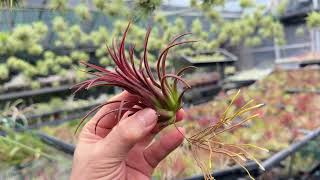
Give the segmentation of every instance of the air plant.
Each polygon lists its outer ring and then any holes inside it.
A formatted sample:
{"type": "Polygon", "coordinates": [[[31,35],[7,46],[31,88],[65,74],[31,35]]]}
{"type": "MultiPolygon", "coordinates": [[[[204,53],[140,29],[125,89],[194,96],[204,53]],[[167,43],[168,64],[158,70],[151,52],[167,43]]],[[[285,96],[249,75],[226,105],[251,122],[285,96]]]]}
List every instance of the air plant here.
{"type": "Polygon", "coordinates": [[[40,157],[44,157],[52,160],[56,160],[56,158],[48,154],[52,151],[48,148],[31,132],[16,132],[14,128],[19,128],[23,130],[28,126],[28,122],[25,113],[31,111],[32,107],[20,107],[24,101],[20,100],[17,100],[12,103],[7,103],[4,108],[1,112],[0,117],[0,159],[2,164],[13,165],[20,165],[23,163],[29,162],[40,157]]]}
{"type": "MultiPolygon", "coordinates": [[[[183,37],[191,33],[187,33],[176,36],[160,53],[157,59],[156,68],[156,72],[154,75],[149,65],[147,53],[149,36],[152,28],[149,28],[145,36],[144,45],[144,50],[138,64],[136,64],[134,46],[128,46],[129,52],[127,55],[125,48],[127,48],[125,42],[130,23],[129,23],[120,42],[121,43],[113,42],[112,46],[107,48],[110,56],[114,62],[116,67],[112,70],[106,69],[96,65],[85,62],[81,62],[90,69],[87,73],[91,74],[93,78],[82,82],[74,86],[76,94],[79,90],[100,86],[114,86],[122,88],[136,97],[131,100],[111,101],[101,104],[89,112],[81,121],[77,130],[88,116],[99,108],[107,104],[118,103],[119,108],[108,111],[97,120],[96,127],[105,116],[112,113],[116,114],[119,121],[125,112],[129,112],[132,114],[144,108],[151,108],[155,110],[159,117],[157,123],[160,129],[172,124],[175,125],[175,116],[177,111],[182,108],[183,104],[182,99],[185,92],[192,87],[182,78],[184,72],[195,67],[191,66],[183,68],[175,74],[166,72],[166,59],[171,48],[188,43],[195,42],[191,40],[178,41],[183,37]],[[179,82],[183,86],[178,86],[179,82]],[[178,87],[182,87],[181,91],[178,87]]],[[[243,164],[247,159],[252,159],[263,169],[259,163],[247,150],[251,148],[262,150],[264,149],[251,144],[229,144],[225,143],[219,139],[221,134],[228,131],[232,131],[246,122],[259,116],[256,114],[248,117],[244,117],[248,112],[262,106],[262,104],[254,105],[250,107],[252,100],[246,103],[233,114],[229,115],[229,110],[240,92],[238,92],[220,118],[216,123],[196,133],[190,137],[185,137],[191,148],[195,160],[205,175],[205,179],[213,179],[210,172],[212,154],[216,153],[228,156],[244,168],[243,164]],[[209,155],[209,169],[198,157],[200,151],[206,151],[209,155]],[[236,119],[241,121],[235,123],[231,122],[236,119]]]]}
{"type": "Polygon", "coordinates": [[[240,89],[233,98],[226,109],[222,114],[218,122],[196,133],[190,137],[185,138],[190,146],[193,156],[204,174],[204,179],[214,179],[211,174],[210,169],[212,169],[212,164],[211,160],[214,154],[218,154],[224,156],[226,156],[245,169],[245,170],[251,179],[254,179],[246,168],[244,163],[251,159],[251,160],[255,161],[261,170],[264,170],[264,168],[254,156],[250,153],[250,149],[259,150],[268,152],[268,150],[252,144],[236,144],[224,142],[221,138],[222,134],[229,132],[231,136],[233,131],[242,126],[247,122],[260,116],[259,114],[247,115],[251,111],[261,107],[263,104],[252,105],[253,100],[248,101],[242,106],[236,109],[234,113],[229,113],[232,106],[237,99],[240,93],[240,89]],[[206,162],[201,161],[199,154],[205,150],[209,155],[208,161],[206,162]]]}
{"type": "MultiPolygon", "coordinates": [[[[148,41],[151,30],[149,27],[145,37],[144,52],[137,67],[134,57],[134,46],[129,47],[129,57],[127,57],[125,49],[125,43],[126,37],[130,24],[129,24],[126,29],[120,44],[113,43],[112,48],[107,48],[110,56],[116,65],[115,69],[113,71],[85,62],[81,62],[85,65],[97,71],[89,74],[91,74],[96,77],[75,85],[76,92],[82,89],[87,89],[98,86],[116,86],[124,89],[130,93],[136,96],[135,100],[127,101],[113,101],[103,104],[96,108],[96,109],[106,104],[115,103],[120,103],[120,108],[106,113],[105,115],[115,112],[121,113],[125,111],[130,111],[134,113],[144,108],[148,107],[156,110],[159,116],[158,124],[162,127],[175,123],[175,115],[178,110],[182,108],[182,98],[184,93],[191,88],[187,82],[180,77],[185,71],[195,67],[191,66],[182,69],[176,74],[171,74],[166,72],[166,59],[170,49],[176,46],[192,42],[194,41],[178,41],[179,39],[188,34],[189,33],[182,34],[173,39],[166,48],[162,50],[157,60],[156,70],[157,72],[157,79],[153,74],[149,65],[147,53],[148,41]],[[182,92],[179,92],[178,87],[178,82],[181,82],[184,86],[182,92]]],[[[103,115],[100,120],[104,117],[103,115]]]]}
{"type": "Polygon", "coordinates": [[[26,126],[28,125],[28,121],[26,116],[24,115],[27,113],[31,111],[32,111],[33,106],[25,107],[25,105],[21,99],[19,99],[15,101],[11,103],[11,102],[5,104],[5,106],[1,112],[0,119],[0,126],[2,126],[8,128],[12,128],[16,126],[17,125],[22,126],[26,126]]]}

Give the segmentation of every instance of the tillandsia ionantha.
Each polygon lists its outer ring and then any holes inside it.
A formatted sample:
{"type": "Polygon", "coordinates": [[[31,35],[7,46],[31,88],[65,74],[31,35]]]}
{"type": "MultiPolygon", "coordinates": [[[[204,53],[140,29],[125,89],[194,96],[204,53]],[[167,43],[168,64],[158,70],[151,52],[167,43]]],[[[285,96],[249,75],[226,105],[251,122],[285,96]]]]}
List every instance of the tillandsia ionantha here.
{"type": "MultiPolygon", "coordinates": [[[[182,108],[182,98],[184,93],[191,88],[190,86],[181,76],[184,72],[195,67],[191,66],[183,68],[176,74],[166,73],[166,61],[169,50],[173,47],[195,41],[177,41],[181,38],[189,33],[179,35],[172,40],[165,49],[162,50],[157,60],[156,69],[157,79],[153,74],[148,61],[147,50],[149,36],[152,28],[149,28],[146,34],[144,42],[144,50],[138,65],[135,64],[134,54],[135,50],[133,46],[129,46],[129,56],[126,55],[125,42],[130,23],[129,23],[124,33],[120,44],[113,42],[112,47],[107,49],[116,66],[113,71],[111,71],[99,66],[84,62],[81,62],[90,68],[93,68],[97,72],[89,73],[96,77],[80,83],[74,86],[76,92],[82,89],[87,89],[98,86],[114,86],[122,88],[138,98],[131,101],[111,101],[96,107],[93,111],[104,105],[112,103],[121,103],[119,108],[106,113],[105,115],[116,112],[119,114],[119,119],[123,112],[128,111],[134,113],[144,108],[148,107],[154,109],[159,114],[158,123],[159,127],[161,128],[174,123],[175,121],[175,115],[178,110],[182,108]],[[178,89],[178,81],[185,85],[181,93],[178,89]]],[[[97,123],[97,125],[101,119],[105,116],[102,116],[97,123]]]]}
{"type": "MultiPolygon", "coordinates": [[[[86,71],[93,76],[93,78],[80,83],[75,86],[75,92],[84,89],[100,86],[113,86],[122,88],[135,96],[134,100],[126,101],[111,101],[101,104],[90,111],[80,122],[79,127],[88,116],[95,111],[106,104],[119,103],[119,108],[108,111],[98,119],[96,126],[107,115],[115,112],[119,121],[125,112],[132,114],[144,108],[153,108],[158,114],[158,124],[160,129],[171,124],[175,124],[175,116],[177,111],[182,108],[183,104],[182,99],[185,92],[192,87],[182,78],[183,73],[188,70],[194,68],[193,66],[184,67],[175,74],[166,72],[166,61],[170,49],[176,46],[188,43],[195,42],[191,40],[180,41],[180,39],[191,33],[182,34],[177,36],[160,52],[156,62],[156,72],[153,73],[148,61],[148,41],[151,31],[151,27],[147,30],[144,41],[144,50],[138,64],[136,63],[134,46],[127,46],[125,42],[130,25],[129,23],[120,42],[113,42],[112,46],[107,48],[109,54],[115,64],[115,68],[111,70],[92,64],[85,62],[83,64],[94,71],[86,71]],[[179,81],[182,85],[182,90],[178,85],[179,81]],[[125,52],[128,47],[128,54],[125,52]]],[[[232,130],[249,120],[254,119],[257,115],[251,116],[236,124],[231,124],[234,119],[252,110],[261,106],[261,104],[248,107],[253,101],[250,101],[233,114],[228,116],[228,112],[236,97],[232,101],[226,110],[218,123],[203,130],[190,137],[185,137],[191,148],[195,160],[205,175],[205,179],[213,179],[211,174],[198,157],[198,150],[204,150],[210,153],[210,162],[212,153],[218,153],[228,156],[243,167],[243,163],[248,159],[252,159],[257,162],[262,169],[264,169],[255,158],[246,151],[247,146],[264,150],[263,148],[248,144],[226,144],[219,140],[219,135],[226,131],[232,130]],[[227,125],[231,125],[228,129],[227,125]]]]}

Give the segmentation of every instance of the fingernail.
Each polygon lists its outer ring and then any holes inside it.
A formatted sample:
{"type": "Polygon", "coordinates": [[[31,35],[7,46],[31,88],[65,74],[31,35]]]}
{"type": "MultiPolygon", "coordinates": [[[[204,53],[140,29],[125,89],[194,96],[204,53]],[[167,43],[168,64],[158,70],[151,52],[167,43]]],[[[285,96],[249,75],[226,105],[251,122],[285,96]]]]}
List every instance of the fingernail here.
{"type": "Polygon", "coordinates": [[[139,119],[143,121],[145,127],[148,127],[153,124],[157,121],[157,117],[156,113],[153,109],[147,108],[146,109],[145,108],[141,114],[142,117],[139,119]]]}

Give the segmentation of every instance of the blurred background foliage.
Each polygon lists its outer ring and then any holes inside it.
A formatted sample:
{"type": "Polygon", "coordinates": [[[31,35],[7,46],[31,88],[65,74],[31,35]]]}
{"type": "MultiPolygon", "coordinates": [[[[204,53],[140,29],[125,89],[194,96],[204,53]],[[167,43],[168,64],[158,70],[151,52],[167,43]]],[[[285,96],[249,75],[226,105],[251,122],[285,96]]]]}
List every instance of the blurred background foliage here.
{"type": "MultiPolygon", "coordinates": [[[[218,48],[228,48],[243,45],[252,47],[260,45],[265,38],[274,38],[278,44],[285,44],[283,28],[277,17],[277,13],[271,12],[268,6],[257,3],[253,0],[242,0],[238,2],[242,9],[238,18],[224,19],[221,11],[227,1],[222,0],[216,1],[189,1],[192,9],[205,15],[193,18],[191,22],[178,14],[172,15],[160,8],[164,1],[158,0],[138,0],[134,1],[112,0],[105,1],[101,0],[85,1],[80,1],[71,7],[69,0],[57,0],[43,1],[43,13],[49,13],[45,10],[55,10],[48,14],[46,21],[38,20],[22,23],[13,22],[20,10],[28,9],[24,0],[16,1],[6,0],[1,3],[3,11],[4,23],[7,22],[8,29],[0,31],[0,56],[2,56],[0,66],[0,80],[7,82],[16,76],[23,76],[24,80],[33,84],[33,88],[42,87],[34,80],[52,75],[64,77],[71,77],[67,81],[76,82],[85,78],[84,74],[75,71],[79,66],[79,61],[89,61],[106,66],[111,66],[112,62],[106,52],[106,45],[111,45],[113,40],[120,36],[130,20],[132,24],[128,38],[128,42],[135,45],[137,58],[143,47],[144,34],[148,25],[153,27],[149,43],[149,50],[150,60],[154,62],[158,53],[173,36],[185,32],[192,32],[191,39],[195,39],[199,42],[177,48],[173,54],[188,54],[199,51],[208,51],[218,48]],[[95,21],[102,21],[106,21],[106,26],[96,25],[95,21]]],[[[312,27],[316,22],[310,20],[312,27]]]]}
{"type": "MultiPolygon", "coordinates": [[[[170,41],[175,35],[187,32],[193,33],[186,39],[194,39],[198,42],[175,48],[169,57],[168,65],[172,67],[178,56],[193,54],[197,52],[210,51],[220,48],[226,49],[259,47],[266,39],[270,40],[280,46],[286,44],[284,29],[280,19],[286,10],[289,0],[279,0],[276,7],[259,3],[254,0],[241,0],[237,1],[241,10],[231,14],[232,16],[226,18],[225,9],[228,0],[191,0],[188,12],[178,10],[168,11],[163,7],[165,0],[136,0],[132,1],[118,0],[81,0],[72,4],[70,0],[43,0],[40,7],[28,6],[27,0],[1,0],[0,39],[0,92],[9,92],[17,86],[30,89],[37,89],[48,86],[58,87],[65,84],[70,85],[88,78],[87,74],[81,71],[80,61],[87,61],[107,67],[113,66],[112,61],[107,53],[106,47],[111,46],[113,41],[120,38],[129,21],[132,23],[127,39],[128,43],[135,45],[135,57],[139,58],[143,49],[143,42],[145,33],[148,26],[153,27],[148,46],[148,55],[153,67],[159,53],[170,41]],[[189,17],[184,15],[191,12],[189,17]]],[[[51,159],[54,152],[31,133],[14,133],[13,128],[17,118],[27,122],[25,115],[41,114],[55,110],[85,106],[96,103],[97,99],[83,100],[72,97],[65,99],[51,97],[47,102],[35,103],[28,107],[22,106],[19,102],[9,105],[1,112],[0,123],[0,131],[5,132],[7,136],[0,136],[0,160],[5,161],[10,165],[15,165],[31,161],[42,156],[51,159]]],[[[281,83],[286,84],[298,82],[305,85],[306,79],[315,81],[309,84],[314,86],[318,76],[310,75],[302,81],[292,80],[292,74],[282,80],[282,74],[269,77],[268,82],[262,89],[270,90],[267,94],[257,88],[247,92],[252,97],[265,98],[271,105],[272,115],[266,122],[256,123],[251,130],[255,133],[255,137],[247,128],[239,132],[238,137],[257,141],[262,140],[261,145],[266,145],[264,139],[258,138],[263,135],[257,129],[262,131],[269,141],[268,148],[278,150],[288,147],[291,134],[279,129],[278,138],[271,138],[275,127],[281,128],[285,125],[272,125],[271,120],[278,123],[279,114],[284,112],[277,109],[279,99],[285,101],[289,107],[293,107],[292,102],[286,102],[293,98],[283,95],[284,87],[269,88],[281,83]]],[[[75,143],[76,139],[73,135],[78,119],[54,128],[45,126],[41,130],[60,139],[67,139],[69,143],[75,143]]],[[[216,116],[215,110],[221,110],[224,101],[217,103],[212,101],[206,105],[191,108],[192,114],[198,123],[210,121],[200,114],[216,116]]],[[[294,32],[298,36],[302,36],[308,31],[320,28],[320,13],[312,10],[306,18],[307,28],[300,27],[294,32]]],[[[303,156],[307,155],[319,160],[318,143],[315,141],[296,156],[297,166],[304,166],[303,156]]],[[[182,160],[189,167],[195,166],[193,160],[181,158],[181,155],[167,160],[162,168],[166,172],[171,172],[170,166],[175,165],[180,173],[179,166],[184,166],[182,160]]],[[[205,61],[209,58],[204,55],[195,55],[194,60],[205,61]]],[[[281,114],[284,122],[291,121],[291,114],[281,114]]],[[[197,169],[193,168],[184,172],[190,175],[197,173],[197,169]]],[[[306,110],[290,112],[287,113],[297,113],[306,114],[306,110]]],[[[218,54],[213,54],[215,61],[222,57],[218,54]]],[[[255,76],[259,73],[255,71],[248,75],[255,76]]],[[[104,102],[107,98],[102,96],[100,102],[104,102]]],[[[183,148],[178,153],[187,154],[183,148]]],[[[163,172],[157,171],[155,176],[159,176],[163,172]]],[[[298,73],[299,78],[304,77],[298,73]]]]}

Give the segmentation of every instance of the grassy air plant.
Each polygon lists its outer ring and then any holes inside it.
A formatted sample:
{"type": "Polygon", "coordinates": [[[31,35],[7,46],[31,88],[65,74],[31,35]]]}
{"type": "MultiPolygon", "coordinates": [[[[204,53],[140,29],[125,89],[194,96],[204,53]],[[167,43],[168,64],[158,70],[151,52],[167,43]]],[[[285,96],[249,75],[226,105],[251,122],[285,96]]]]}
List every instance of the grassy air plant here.
{"type": "MultiPolygon", "coordinates": [[[[185,92],[192,87],[181,77],[184,72],[195,67],[190,66],[183,68],[175,74],[167,73],[166,68],[166,60],[170,49],[176,46],[196,41],[178,41],[183,37],[189,33],[182,34],[175,37],[159,54],[156,65],[156,73],[153,74],[148,62],[147,50],[148,48],[148,41],[151,30],[150,27],[146,34],[144,42],[144,50],[137,65],[134,54],[135,51],[133,46],[127,47],[125,43],[126,37],[130,24],[129,24],[124,33],[120,43],[114,42],[111,48],[107,47],[110,56],[114,62],[116,67],[112,70],[108,70],[102,67],[85,62],[82,63],[90,69],[88,72],[94,77],[78,84],[74,87],[76,92],[83,89],[87,89],[98,86],[114,86],[122,88],[135,96],[134,100],[112,101],[102,104],[90,111],[80,122],[79,127],[88,116],[99,108],[107,104],[115,103],[119,103],[119,108],[111,110],[100,117],[96,125],[107,115],[113,113],[117,114],[118,121],[125,112],[134,113],[144,108],[153,108],[158,114],[158,124],[161,129],[171,124],[175,124],[175,115],[178,110],[182,108],[183,103],[182,98],[185,92]],[[129,53],[126,54],[125,48],[129,48],[129,53]],[[179,82],[183,86],[178,86],[179,82]]],[[[243,163],[248,159],[253,159],[263,168],[254,157],[247,152],[247,148],[252,148],[263,149],[253,145],[247,144],[226,144],[218,139],[221,133],[232,130],[240,126],[247,121],[256,118],[257,115],[250,116],[234,125],[232,121],[238,117],[245,115],[248,112],[261,106],[262,105],[256,105],[249,107],[252,101],[248,102],[232,115],[229,115],[228,112],[236,97],[235,97],[227,108],[219,122],[201,131],[190,137],[185,137],[190,146],[196,161],[205,175],[206,179],[213,179],[209,169],[205,167],[199,158],[200,151],[206,151],[209,155],[210,163],[211,161],[212,153],[217,153],[228,156],[243,167],[243,163]]],[[[208,167],[211,168],[211,162],[208,167]]]]}
{"type": "Polygon", "coordinates": [[[222,114],[221,118],[214,124],[196,133],[189,138],[185,138],[190,145],[192,153],[198,165],[201,169],[204,174],[205,179],[214,179],[211,174],[210,169],[212,169],[212,160],[213,154],[217,154],[221,155],[226,156],[245,169],[245,170],[251,179],[255,179],[251,175],[249,171],[245,168],[244,163],[251,159],[256,162],[261,170],[265,170],[263,166],[259,162],[250,152],[250,148],[251,149],[259,150],[268,152],[268,150],[257,146],[252,144],[239,144],[227,143],[221,140],[223,133],[229,132],[232,134],[233,131],[240,127],[245,123],[260,116],[260,114],[246,115],[251,111],[261,107],[263,104],[252,105],[253,100],[248,101],[242,106],[236,109],[233,114],[229,112],[232,106],[237,99],[240,93],[240,89],[232,99],[230,103],[226,109],[222,114]],[[208,152],[209,156],[207,163],[202,161],[199,155],[204,152],[208,152]]]}

